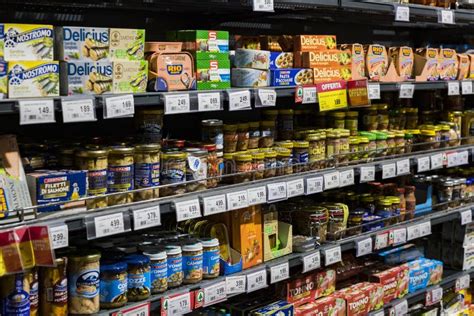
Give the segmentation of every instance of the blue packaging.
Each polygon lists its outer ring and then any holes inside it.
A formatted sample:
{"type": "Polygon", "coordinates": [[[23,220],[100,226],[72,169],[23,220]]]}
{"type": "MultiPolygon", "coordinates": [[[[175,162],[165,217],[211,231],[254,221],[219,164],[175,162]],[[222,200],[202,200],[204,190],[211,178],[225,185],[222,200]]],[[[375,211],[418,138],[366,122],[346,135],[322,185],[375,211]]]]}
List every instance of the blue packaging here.
{"type": "Polygon", "coordinates": [[[127,255],[124,259],[128,266],[127,285],[127,290],[133,292],[135,288],[146,291],[151,294],[151,275],[149,267],[150,265],[150,261],[149,257],[143,255],[135,254],[133,255],[127,255]],[[144,272],[131,273],[129,272],[133,270],[144,272]],[[148,269],[143,269],[144,267],[148,267],[148,269]],[[134,269],[134,267],[138,267],[138,269],[134,269]]]}
{"type": "Polygon", "coordinates": [[[190,244],[183,245],[182,250],[183,254],[182,259],[183,270],[184,280],[190,280],[200,278],[197,276],[202,276],[203,266],[202,243],[192,243],[190,244]],[[193,253],[200,253],[201,254],[195,254],[193,253]]]}
{"type": "Polygon", "coordinates": [[[292,304],[287,302],[283,300],[281,300],[271,304],[253,311],[252,315],[264,316],[263,315],[267,316],[271,315],[286,316],[293,316],[294,314],[294,308],[292,304]]]}
{"type": "Polygon", "coordinates": [[[69,203],[58,205],[38,208],[38,211],[43,212],[48,212],[61,210],[71,208],[81,207],[85,205],[84,201],[76,201],[77,199],[85,197],[87,193],[87,171],[77,170],[62,170],[58,171],[46,170],[39,170],[35,172],[27,174],[27,182],[32,200],[35,205],[41,205],[55,202],[68,201],[69,203]]]}
{"type": "Polygon", "coordinates": [[[219,242],[217,238],[212,238],[214,239],[201,240],[203,247],[203,276],[209,275],[213,276],[214,275],[218,275],[220,271],[220,255],[219,242]]]}
{"type": "Polygon", "coordinates": [[[425,258],[421,258],[407,263],[409,270],[409,281],[408,290],[410,294],[416,291],[427,287],[429,283],[430,279],[430,265],[425,263],[427,263],[425,258]]]}
{"type": "Polygon", "coordinates": [[[181,247],[177,246],[166,246],[167,260],[167,278],[168,278],[167,282],[172,285],[175,284],[179,285],[182,283],[183,275],[183,269],[182,256],[181,247]]]}
{"type": "Polygon", "coordinates": [[[269,69],[271,70],[280,69],[284,69],[293,68],[293,60],[294,62],[293,53],[291,52],[270,52],[270,58],[269,69]]]}
{"type": "Polygon", "coordinates": [[[292,68],[288,69],[277,69],[271,70],[271,86],[295,86],[313,84],[313,70],[306,68],[292,68]]]}
{"type": "Polygon", "coordinates": [[[127,264],[124,262],[101,262],[100,267],[100,303],[113,303],[118,297],[122,295],[126,295],[127,289],[127,264]],[[110,278],[104,277],[108,274],[120,276],[117,278],[110,278]]]}

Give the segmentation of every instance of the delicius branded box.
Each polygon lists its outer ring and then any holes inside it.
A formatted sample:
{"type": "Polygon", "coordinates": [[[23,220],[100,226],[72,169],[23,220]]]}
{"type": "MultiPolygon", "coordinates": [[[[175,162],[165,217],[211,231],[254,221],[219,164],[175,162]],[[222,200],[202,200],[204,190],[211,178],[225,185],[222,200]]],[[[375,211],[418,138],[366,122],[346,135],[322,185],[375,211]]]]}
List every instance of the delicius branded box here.
{"type": "Polygon", "coordinates": [[[144,60],[139,61],[113,61],[113,69],[112,92],[115,93],[130,93],[145,92],[147,87],[148,67],[148,62],[144,60]]]}
{"type": "Polygon", "coordinates": [[[92,94],[100,94],[110,92],[112,88],[112,79],[113,69],[112,62],[106,61],[100,61],[96,62],[90,61],[72,61],[68,62],[60,62],[61,95],[92,94]]]}
{"type": "Polygon", "coordinates": [[[295,52],[295,63],[296,67],[308,68],[325,67],[335,67],[343,65],[346,66],[351,66],[351,55],[348,51],[344,51],[336,49],[329,50],[325,50],[306,52],[295,52]]]}
{"type": "Polygon", "coordinates": [[[9,61],[15,60],[20,61],[52,61],[54,54],[54,34],[52,25],[26,24],[7,24],[0,25],[0,30],[2,33],[1,39],[3,50],[4,48],[3,54],[4,60],[9,61]]]}
{"type": "Polygon", "coordinates": [[[294,37],[294,51],[312,51],[332,49],[336,48],[336,35],[298,35],[294,37]]]}
{"type": "Polygon", "coordinates": [[[142,60],[144,57],[145,33],[145,29],[130,29],[114,28],[110,28],[109,33],[109,40],[110,44],[109,49],[109,58],[113,60],[142,60]]]}
{"type": "Polygon", "coordinates": [[[327,82],[338,80],[348,80],[352,79],[352,74],[351,67],[343,66],[334,67],[321,67],[313,68],[313,79],[314,83],[327,82]]]}
{"type": "Polygon", "coordinates": [[[56,61],[10,61],[8,64],[8,98],[15,98],[40,97],[51,96],[59,96],[59,63],[56,61]]]}
{"type": "Polygon", "coordinates": [[[65,26],[55,28],[55,33],[57,49],[57,59],[64,61],[77,60],[90,60],[94,61],[106,59],[108,58],[109,50],[109,28],[85,27],[75,27],[65,26]]]}

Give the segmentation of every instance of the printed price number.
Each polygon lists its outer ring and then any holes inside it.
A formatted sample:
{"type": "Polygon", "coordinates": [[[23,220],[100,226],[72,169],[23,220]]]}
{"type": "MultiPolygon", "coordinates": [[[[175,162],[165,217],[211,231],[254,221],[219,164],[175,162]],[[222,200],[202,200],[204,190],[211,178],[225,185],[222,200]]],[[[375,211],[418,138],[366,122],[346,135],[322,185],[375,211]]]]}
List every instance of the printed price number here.
{"type": "Polygon", "coordinates": [[[428,171],[430,170],[430,157],[428,156],[424,157],[421,157],[417,158],[417,171],[418,173],[428,171]]]}
{"type": "Polygon", "coordinates": [[[251,101],[250,92],[249,90],[245,90],[243,91],[236,91],[230,92],[228,93],[229,99],[229,111],[241,110],[246,109],[250,109],[251,107],[251,101]]]}
{"type": "Polygon", "coordinates": [[[175,207],[177,219],[177,223],[178,222],[190,219],[201,217],[201,213],[199,200],[198,199],[194,199],[192,200],[179,202],[175,202],[175,207]]]}
{"type": "Polygon", "coordinates": [[[249,206],[255,205],[262,204],[266,203],[267,199],[265,186],[255,188],[251,188],[247,190],[248,198],[249,202],[248,203],[249,206]]]}
{"type": "Polygon", "coordinates": [[[400,87],[399,98],[409,98],[409,99],[413,98],[415,88],[414,84],[408,84],[404,83],[406,84],[401,84],[400,87]]]}
{"type": "Polygon", "coordinates": [[[473,86],[472,81],[461,81],[461,90],[463,95],[468,95],[473,94],[473,86]]]}
{"type": "Polygon", "coordinates": [[[379,83],[372,83],[368,85],[368,89],[369,99],[373,100],[377,100],[381,98],[381,94],[380,85],[379,83]]]}
{"type": "Polygon", "coordinates": [[[396,245],[405,243],[407,239],[407,232],[406,228],[401,228],[393,230],[393,244],[395,244],[396,245]]]}
{"type": "Polygon", "coordinates": [[[252,273],[247,275],[247,292],[252,292],[257,290],[263,288],[267,287],[267,274],[266,270],[260,270],[260,271],[252,273]]]}
{"type": "Polygon", "coordinates": [[[324,250],[325,264],[325,266],[331,265],[341,261],[342,257],[341,256],[341,247],[339,246],[327,249],[324,250]]]}
{"type": "Polygon", "coordinates": [[[233,210],[243,208],[248,206],[248,197],[246,189],[241,191],[234,192],[230,193],[227,193],[227,200],[228,208],[229,210],[233,210]]]}
{"type": "Polygon", "coordinates": [[[270,267],[270,277],[271,281],[270,282],[271,284],[276,283],[289,278],[289,264],[290,263],[286,262],[281,264],[270,267]]]}
{"type": "Polygon", "coordinates": [[[96,238],[122,233],[125,231],[124,222],[124,218],[123,213],[116,213],[118,214],[113,214],[101,216],[94,217],[95,235],[96,238]]]}
{"type": "Polygon", "coordinates": [[[192,310],[191,302],[190,293],[187,293],[168,299],[168,302],[167,315],[182,315],[188,313],[190,313],[192,310]]]}
{"type": "Polygon", "coordinates": [[[397,175],[402,175],[410,173],[410,160],[408,159],[404,159],[396,162],[397,168],[397,175]]]}
{"type": "Polygon", "coordinates": [[[303,87],[303,95],[302,104],[306,104],[315,103],[317,102],[317,92],[316,87],[303,87]]]}
{"type": "Polygon", "coordinates": [[[459,291],[470,287],[470,276],[469,274],[465,274],[457,279],[455,283],[455,291],[457,292],[459,291]]]}
{"type": "Polygon", "coordinates": [[[320,268],[321,264],[320,252],[318,251],[303,257],[303,273],[314,270],[320,268]]]}
{"type": "Polygon", "coordinates": [[[161,225],[161,217],[159,205],[133,211],[134,226],[134,230],[138,230],[161,225]]]}
{"type": "Polygon", "coordinates": [[[244,275],[242,276],[230,276],[226,277],[226,291],[228,295],[233,294],[245,293],[246,291],[246,276],[244,275]]]}
{"type": "Polygon", "coordinates": [[[395,21],[404,22],[409,22],[410,20],[410,8],[407,6],[396,6],[395,11],[395,21]]]}
{"type": "Polygon", "coordinates": [[[224,194],[220,195],[209,197],[205,197],[201,200],[203,200],[204,214],[205,216],[220,213],[227,211],[226,202],[226,197],[224,194]]]}
{"type": "Polygon", "coordinates": [[[420,236],[421,237],[422,237],[426,236],[431,235],[431,221],[426,221],[424,222],[419,224],[420,236]]]}
{"type": "Polygon", "coordinates": [[[306,181],[306,194],[313,194],[323,192],[323,188],[324,178],[322,177],[315,177],[313,178],[307,178],[306,181]]]}
{"type": "Polygon", "coordinates": [[[448,96],[455,96],[460,95],[460,86],[459,81],[449,81],[447,82],[448,96]]]}
{"type": "Polygon", "coordinates": [[[385,248],[389,246],[389,232],[382,232],[384,233],[377,234],[375,238],[375,243],[374,248],[375,250],[379,250],[385,248]]]}
{"type": "Polygon", "coordinates": [[[356,256],[359,257],[364,256],[368,254],[372,253],[373,243],[372,238],[367,238],[362,240],[356,241],[356,256]]]}
{"type": "Polygon", "coordinates": [[[460,165],[464,165],[469,163],[469,155],[468,151],[462,151],[457,153],[457,164],[460,165]]]}
{"type": "Polygon", "coordinates": [[[340,183],[339,172],[334,172],[330,173],[324,174],[324,186],[325,190],[336,188],[338,188],[340,183]]]}
{"type": "Polygon", "coordinates": [[[430,156],[431,162],[431,169],[438,169],[443,167],[443,154],[441,153],[437,154],[435,154],[430,156]]]}
{"type": "Polygon", "coordinates": [[[203,306],[208,306],[216,303],[221,302],[227,299],[226,286],[226,281],[222,281],[204,288],[204,302],[203,306]]]}
{"type": "Polygon", "coordinates": [[[470,209],[460,212],[461,220],[461,225],[465,225],[471,223],[472,221],[472,211],[473,210],[470,209]]]}
{"type": "Polygon", "coordinates": [[[404,316],[408,315],[408,303],[406,299],[405,299],[394,305],[394,306],[390,312],[390,315],[397,316],[404,316]]]}
{"type": "Polygon", "coordinates": [[[338,186],[342,187],[349,186],[354,184],[354,169],[348,169],[350,170],[341,171],[339,177],[340,181],[340,185],[338,186]]]}
{"type": "Polygon", "coordinates": [[[258,99],[260,100],[260,104],[263,106],[274,106],[276,105],[277,95],[276,91],[272,89],[258,89],[258,99]]]}
{"type": "Polygon", "coordinates": [[[124,309],[116,313],[112,313],[112,316],[149,316],[150,314],[150,303],[146,303],[142,304],[138,305],[140,306],[136,306],[129,308],[124,309]]]}
{"type": "Polygon", "coordinates": [[[443,296],[443,288],[439,287],[441,286],[437,286],[431,289],[426,292],[425,300],[425,304],[426,306],[430,306],[436,304],[442,300],[443,296]]]}
{"type": "Polygon", "coordinates": [[[63,122],[66,123],[96,121],[96,116],[94,99],[90,98],[86,98],[82,99],[77,99],[73,100],[63,99],[61,103],[62,108],[63,122]]]}
{"type": "MultiPolygon", "coordinates": [[[[407,241],[419,238],[420,236],[421,238],[420,226],[418,225],[413,225],[406,228],[406,239],[407,241]]],[[[396,241],[395,243],[397,243],[396,241]]]]}
{"type": "Polygon", "coordinates": [[[268,201],[272,201],[284,199],[287,197],[286,184],[285,182],[281,182],[277,183],[272,183],[267,185],[268,195],[268,201]]]}
{"type": "Polygon", "coordinates": [[[396,175],[396,164],[394,163],[389,163],[391,164],[386,164],[382,165],[382,179],[386,179],[395,177],[396,175]]]}
{"type": "Polygon", "coordinates": [[[61,248],[68,247],[69,243],[68,244],[69,236],[68,231],[68,227],[65,223],[65,225],[56,226],[52,227],[49,227],[49,230],[50,242],[53,248],[53,249],[57,249],[61,248]]]}
{"type": "Polygon", "coordinates": [[[274,1],[272,0],[253,0],[253,11],[272,12],[274,12],[274,1]]]}
{"type": "Polygon", "coordinates": [[[304,180],[302,179],[298,179],[296,180],[289,181],[285,184],[287,184],[287,193],[289,198],[292,197],[303,195],[304,195],[304,180]]]}
{"type": "Polygon", "coordinates": [[[438,14],[438,23],[445,24],[454,24],[454,12],[451,10],[440,10],[438,14]]]}
{"type": "Polygon", "coordinates": [[[113,97],[109,97],[105,98],[105,105],[104,118],[108,119],[113,118],[125,117],[129,116],[133,116],[135,112],[134,99],[132,94],[124,95],[113,97]]]}
{"type": "Polygon", "coordinates": [[[375,180],[375,166],[365,166],[360,168],[360,183],[373,181],[375,180]]]}
{"type": "Polygon", "coordinates": [[[215,92],[211,93],[199,93],[198,96],[198,111],[216,111],[221,110],[221,97],[219,92],[215,92]]]}
{"type": "Polygon", "coordinates": [[[190,112],[190,99],[189,94],[172,94],[168,95],[165,95],[165,114],[173,114],[186,113],[190,112]]]}
{"type": "Polygon", "coordinates": [[[447,167],[453,167],[458,165],[458,153],[456,152],[452,152],[454,153],[448,153],[447,156],[447,167]]]}
{"type": "Polygon", "coordinates": [[[55,123],[54,103],[54,99],[42,99],[40,100],[23,100],[19,101],[20,125],[40,124],[47,123],[55,123]]]}

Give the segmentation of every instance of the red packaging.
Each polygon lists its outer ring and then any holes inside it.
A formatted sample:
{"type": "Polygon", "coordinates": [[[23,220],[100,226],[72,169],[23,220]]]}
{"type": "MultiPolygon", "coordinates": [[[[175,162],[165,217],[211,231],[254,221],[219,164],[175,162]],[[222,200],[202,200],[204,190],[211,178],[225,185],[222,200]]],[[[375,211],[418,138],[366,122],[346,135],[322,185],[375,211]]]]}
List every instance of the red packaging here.
{"type": "Polygon", "coordinates": [[[329,297],[322,298],[310,303],[305,304],[298,307],[295,311],[295,316],[346,316],[346,307],[344,299],[339,297],[331,296],[327,296],[329,297]]]}
{"type": "Polygon", "coordinates": [[[370,310],[370,299],[368,290],[356,290],[351,287],[335,292],[333,296],[341,298],[345,300],[346,304],[346,316],[360,316],[367,315],[370,310]]]}
{"type": "Polygon", "coordinates": [[[336,271],[331,269],[328,269],[317,273],[315,277],[316,289],[314,299],[317,299],[321,297],[327,296],[333,293],[334,293],[335,289],[336,281],[336,271]]]}
{"type": "Polygon", "coordinates": [[[295,280],[288,282],[285,286],[285,292],[283,296],[288,303],[292,303],[297,306],[314,301],[314,297],[316,292],[316,288],[314,280],[315,278],[315,273],[301,276],[295,280]]]}
{"type": "Polygon", "coordinates": [[[384,304],[383,299],[384,294],[383,287],[383,286],[378,283],[374,283],[365,282],[361,283],[360,283],[353,286],[354,289],[361,289],[359,290],[368,292],[369,300],[369,311],[374,311],[379,309],[383,307],[384,304]]]}
{"type": "Polygon", "coordinates": [[[384,304],[388,303],[395,299],[404,297],[408,292],[408,284],[409,280],[408,275],[408,268],[405,266],[399,266],[377,273],[370,275],[370,280],[381,284],[383,288],[383,298],[384,304]]]}

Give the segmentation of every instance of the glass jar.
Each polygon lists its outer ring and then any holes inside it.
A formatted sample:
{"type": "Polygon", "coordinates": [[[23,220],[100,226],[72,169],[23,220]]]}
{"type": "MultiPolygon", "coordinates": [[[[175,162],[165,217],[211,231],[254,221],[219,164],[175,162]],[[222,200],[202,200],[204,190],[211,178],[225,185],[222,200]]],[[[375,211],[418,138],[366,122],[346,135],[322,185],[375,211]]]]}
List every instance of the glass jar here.
{"type": "Polygon", "coordinates": [[[293,166],[294,172],[299,172],[308,171],[309,169],[308,163],[309,161],[309,142],[307,141],[295,141],[293,144],[294,148],[293,153],[293,162],[295,165],[293,166]]]}
{"type": "Polygon", "coordinates": [[[142,255],[149,257],[150,261],[151,273],[150,271],[151,279],[151,293],[154,294],[162,293],[167,290],[168,286],[167,281],[168,281],[167,270],[168,272],[167,259],[167,255],[165,250],[161,250],[157,249],[158,250],[149,250],[142,255]]]}
{"type": "Polygon", "coordinates": [[[264,178],[274,177],[276,174],[277,161],[276,156],[277,158],[277,154],[275,151],[271,150],[266,150],[264,151],[265,157],[265,163],[264,178]]]}
{"type": "Polygon", "coordinates": [[[349,141],[350,131],[346,129],[343,129],[339,131],[340,138],[339,139],[340,146],[340,150],[338,158],[339,163],[346,163],[349,161],[348,156],[350,149],[349,141]]]}
{"type": "Polygon", "coordinates": [[[377,109],[375,105],[374,105],[369,108],[368,108],[364,111],[363,120],[363,125],[365,130],[377,130],[378,124],[377,122],[378,118],[377,113],[377,109]]]}
{"type": "Polygon", "coordinates": [[[400,119],[401,117],[399,108],[391,108],[389,111],[389,122],[388,129],[391,130],[399,130],[400,128],[400,119]]]}
{"type": "Polygon", "coordinates": [[[377,147],[376,155],[377,157],[381,157],[386,156],[388,152],[387,135],[383,132],[376,132],[376,149],[377,147]]]}
{"type": "Polygon", "coordinates": [[[388,130],[389,120],[388,105],[386,104],[379,104],[376,106],[377,110],[377,129],[380,130],[388,130]]]}
{"type": "Polygon", "coordinates": [[[406,108],[406,121],[405,128],[408,129],[416,129],[418,126],[418,108],[406,108]]]}
{"type": "MultiPolygon", "coordinates": [[[[134,155],[134,175],[135,189],[159,186],[160,184],[160,144],[144,144],[142,145],[135,146],[134,155]]],[[[139,201],[156,198],[159,198],[159,189],[152,189],[144,191],[136,192],[134,196],[134,200],[139,201]]]]}
{"type": "Polygon", "coordinates": [[[448,113],[448,121],[453,123],[456,125],[456,129],[458,130],[462,130],[462,119],[463,113],[460,111],[451,111],[449,112],[448,113]]]}
{"type": "MultiPolygon", "coordinates": [[[[134,148],[130,147],[116,147],[109,150],[108,160],[107,181],[107,189],[108,193],[125,192],[130,191],[134,189],[134,148]]],[[[133,193],[127,193],[123,194],[108,196],[108,205],[115,205],[129,203],[133,202],[133,193]]]]}
{"type": "Polygon", "coordinates": [[[98,251],[79,251],[73,253],[68,256],[68,265],[67,269],[68,281],[68,312],[71,314],[90,315],[98,313],[100,308],[99,288],[100,280],[100,260],[101,256],[98,251]]]}
{"type": "Polygon", "coordinates": [[[179,185],[166,187],[160,189],[161,196],[168,196],[176,194],[182,194],[186,192],[185,181],[186,177],[187,155],[186,153],[178,151],[170,151],[168,152],[162,152],[161,156],[160,177],[160,181],[162,185],[177,184],[183,184],[179,185]]]}
{"type": "Polygon", "coordinates": [[[253,170],[252,163],[252,155],[248,154],[238,154],[233,157],[235,162],[236,170],[237,175],[234,176],[234,183],[241,183],[251,181],[253,176],[251,172],[253,170]]]}
{"type": "Polygon", "coordinates": [[[127,297],[130,302],[146,300],[150,296],[151,292],[151,284],[150,261],[149,257],[143,255],[135,254],[124,256],[125,263],[126,262],[128,267],[127,274],[128,283],[127,290],[127,297]]]}
{"type": "Polygon", "coordinates": [[[150,108],[140,108],[142,107],[136,109],[135,122],[135,127],[138,135],[142,135],[142,139],[143,143],[160,143],[162,139],[163,119],[164,113],[164,109],[150,108]]]}
{"type": "Polygon", "coordinates": [[[406,219],[413,219],[415,214],[416,203],[415,190],[415,186],[406,186],[405,189],[406,212],[406,219]]]}
{"type": "Polygon", "coordinates": [[[383,199],[378,200],[377,204],[376,215],[379,216],[384,219],[384,221],[385,225],[389,225],[392,221],[393,212],[392,207],[392,200],[388,199],[383,198],[383,199]]]}
{"type": "MultiPolygon", "coordinates": [[[[419,150],[433,150],[435,147],[436,137],[436,133],[434,130],[426,129],[425,130],[421,130],[420,137],[420,146],[418,146],[419,150]]],[[[439,142],[438,145],[439,147],[439,142]]]]}
{"type": "Polygon", "coordinates": [[[413,134],[407,131],[405,131],[405,153],[411,153],[413,150],[414,139],[413,134]]]}
{"type": "Polygon", "coordinates": [[[253,178],[254,180],[258,180],[263,179],[264,175],[265,163],[265,154],[262,152],[256,151],[254,151],[250,153],[252,157],[252,162],[253,178]]]}
{"type": "Polygon", "coordinates": [[[211,239],[200,240],[202,244],[203,250],[203,279],[209,279],[218,278],[220,271],[220,252],[219,241],[216,237],[211,239]]]}
{"type": "Polygon", "coordinates": [[[183,264],[183,271],[184,275],[183,284],[193,284],[198,283],[202,280],[203,276],[203,245],[199,242],[193,242],[182,246],[183,264]]]}
{"type": "Polygon", "coordinates": [[[359,136],[358,139],[358,157],[360,160],[367,161],[367,160],[369,156],[369,140],[367,137],[359,136]]]}
{"type": "Polygon", "coordinates": [[[452,202],[450,204],[449,202],[449,207],[458,207],[461,203],[461,182],[459,178],[458,179],[454,179],[453,182],[452,198],[452,202]]]}
{"type": "Polygon", "coordinates": [[[458,179],[460,186],[460,201],[464,203],[466,200],[467,202],[467,179],[465,178],[460,178],[458,179]]]}
{"type": "Polygon", "coordinates": [[[461,143],[461,136],[459,128],[458,130],[456,124],[451,122],[451,123],[447,124],[450,126],[450,135],[449,146],[459,146],[461,143]]]}
{"type": "Polygon", "coordinates": [[[340,142],[339,138],[340,136],[338,132],[333,130],[331,130],[326,132],[326,155],[327,159],[333,159],[339,155],[340,153],[340,142]]]}
{"type": "Polygon", "coordinates": [[[100,263],[100,307],[104,309],[117,308],[124,306],[127,302],[127,265],[125,262],[105,261],[100,263]]]}
{"type": "Polygon", "coordinates": [[[328,231],[328,239],[337,240],[344,237],[347,225],[344,214],[344,210],[341,206],[332,204],[327,206],[329,214],[328,231]]]}
{"type": "Polygon", "coordinates": [[[406,217],[406,206],[405,193],[405,189],[403,188],[397,188],[398,197],[400,201],[400,217],[400,221],[405,221],[406,217]]]}
{"type": "Polygon", "coordinates": [[[238,137],[237,144],[237,151],[244,151],[248,149],[250,135],[249,134],[249,124],[247,123],[239,123],[237,129],[237,133],[238,137]]]}
{"type": "Polygon", "coordinates": [[[394,154],[404,154],[405,152],[405,135],[403,131],[396,131],[392,132],[394,135],[395,146],[394,150],[394,154]]]}
{"type": "Polygon", "coordinates": [[[233,153],[237,151],[238,135],[237,130],[239,125],[235,124],[226,124],[223,129],[224,135],[224,152],[227,153],[233,153]]]}
{"type": "Polygon", "coordinates": [[[406,128],[406,108],[401,108],[400,111],[400,122],[399,120],[400,124],[399,129],[402,130],[406,128]]]}
{"type": "Polygon", "coordinates": [[[394,155],[396,152],[396,146],[395,137],[395,133],[390,131],[386,131],[388,132],[385,132],[387,136],[387,155],[394,155]]]}
{"type": "Polygon", "coordinates": [[[206,187],[209,188],[213,188],[218,186],[219,180],[218,175],[219,177],[219,164],[216,149],[216,145],[214,144],[205,144],[201,147],[207,151],[207,180],[206,187]]]}
{"type": "Polygon", "coordinates": [[[319,156],[319,160],[322,161],[321,164],[321,168],[324,168],[325,164],[326,156],[326,132],[324,131],[319,131],[319,145],[318,145],[320,149],[319,156]]]}
{"type": "Polygon", "coordinates": [[[374,197],[370,194],[366,193],[368,194],[362,194],[362,196],[360,198],[362,205],[366,212],[370,215],[374,215],[375,213],[376,208],[375,206],[374,197]]]}
{"type": "Polygon", "coordinates": [[[75,165],[74,157],[75,153],[75,148],[72,148],[68,147],[66,148],[62,148],[59,150],[59,154],[58,161],[60,167],[64,169],[73,169],[75,165]]]}
{"type": "Polygon", "coordinates": [[[319,169],[319,162],[321,148],[319,147],[320,145],[320,141],[319,134],[308,134],[306,137],[306,141],[308,141],[309,145],[309,169],[313,170],[318,169],[319,169]]]}
{"type": "Polygon", "coordinates": [[[216,145],[216,151],[222,151],[224,147],[223,121],[216,119],[209,119],[201,121],[202,127],[202,136],[201,138],[203,142],[208,143],[206,142],[212,143],[216,145]]]}
{"type": "Polygon", "coordinates": [[[364,212],[365,210],[361,208],[356,208],[349,211],[347,235],[352,236],[357,235],[362,233],[362,228],[363,228],[362,224],[364,212]]]}
{"type": "Polygon", "coordinates": [[[167,264],[167,282],[168,288],[179,287],[183,282],[184,275],[183,270],[182,251],[180,246],[166,246],[167,264]]]}
{"type": "Polygon", "coordinates": [[[357,136],[358,132],[358,112],[356,111],[347,111],[345,117],[345,129],[347,129],[350,131],[350,135],[353,136],[357,136]]]}
{"type": "Polygon", "coordinates": [[[293,172],[292,159],[292,153],[289,149],[278,147],[280,148],[275,148],[276,154],[277,152],[276,176],[287,175],[292,174],[293,172]]]}
{"type": "Polygon", "coordinates": [[[294,125],[293,127],[294,111],[291,109],[283,109],[278,111],[278,139],[283,140],[291,140],[293,139],[293,135],[294,125]]]}
{"type": "Polygon", "coordinates": [[[185,153],[187,154],[186,167],[186,192],[194,192],[204,190],[207,188],[207,180],[208,163],[207,159],[208,153],[207,151],[199,148],[186,148],[185,153]]]}
{"type": "MultiPolygon", "coordinates": [[[[450,203],[453,199],[454,183],[455,182],[451,180],[447,180],[445,181],[440,181],[437,186],[438,190],[438,195],[437,193],[438,199],[438,203],[450,203]]],[[[440,206],[440,209],[446,209],[448,208],[448,204],[447,204],[440,206]]]]}
{"type": "Polygon", "coordinates": [[[391,224],[398,223],[399,221],[401,209],[400,203],[402,202],[398,196],[391,196],[389,197],[385,197],[387,198],[391,201],[392,205],[392,216],[394,216],[392,219],[391,224]]]}
{"type": "Polygon", "coordinates": [[[55,261],[55,266],[51,267],[40,267],[39,269],[40,286],[39,299],[40,315],[67,315],[68,305],[68,292],[67,277],[66,258],[61,257],[57,257],[55,261]]]}
{"type": "Polygon", "coordinates": [[[344,112],[332,112],[331,111],[330,116],[332,123],[332,127],[335,129],[344,129],[345,127],[345,119],[346,113],[344,112]]]}
{"type": "MultiPolygon", "coordinates": [[[[81,150],[76,153],[76,158],[75,160],[77,168],[81,170],[87,170],[88,188],[88,196],[99,196],[107,194],[107,180],[108,158],[108,153],[106,150],[98,149],[87,149],[85,150],[81,150]]],[[[103,208],[107,206],[107,196],[87,200],[86,203],[87,209],[103,208]]]]}
{"type": "Polygon", "coordinates": [[[256,121],[257,122],[249,122],[249,134],[248,149],[255,149],[259,147],[260,135],[261,137],[260,128],[260,122],[256,121]]]}
{"type": "Polygon", "coordinates": [[[275,131],[275,122],[273,121],[262,121],[260,124],[261,128],[261,132],[260,145],[261,148],[267,148],[272,147],[274,143],[275,131]]]}
{"type": "Polygon", "coordinates": [[[316,208],[315,213],[314,213],[310,215],[310,236],[315,237],[317,242],[320,244],[325,243],[327,238],[328,228],[328,218],[327,211],[325,208],[321,208],[324,210],[320,211],[319,212],[316,208]]]}
{"type": "Polygon", "coordinates": [[[357,161],[360,159],[359,154],[359,137],[355,136],[350,136],[352,137],[349,137],[349,148],[350,153],[349,158],[350,161],[357,161]]]}
{"type": "Polygon", "coordinates": [[[450,126],[446,124],[444,124],[439,126],[441,135],[440,138],[440,147],[444,148],[449,147],[450,136],[451,136],[450,130],[450,126]]]}

